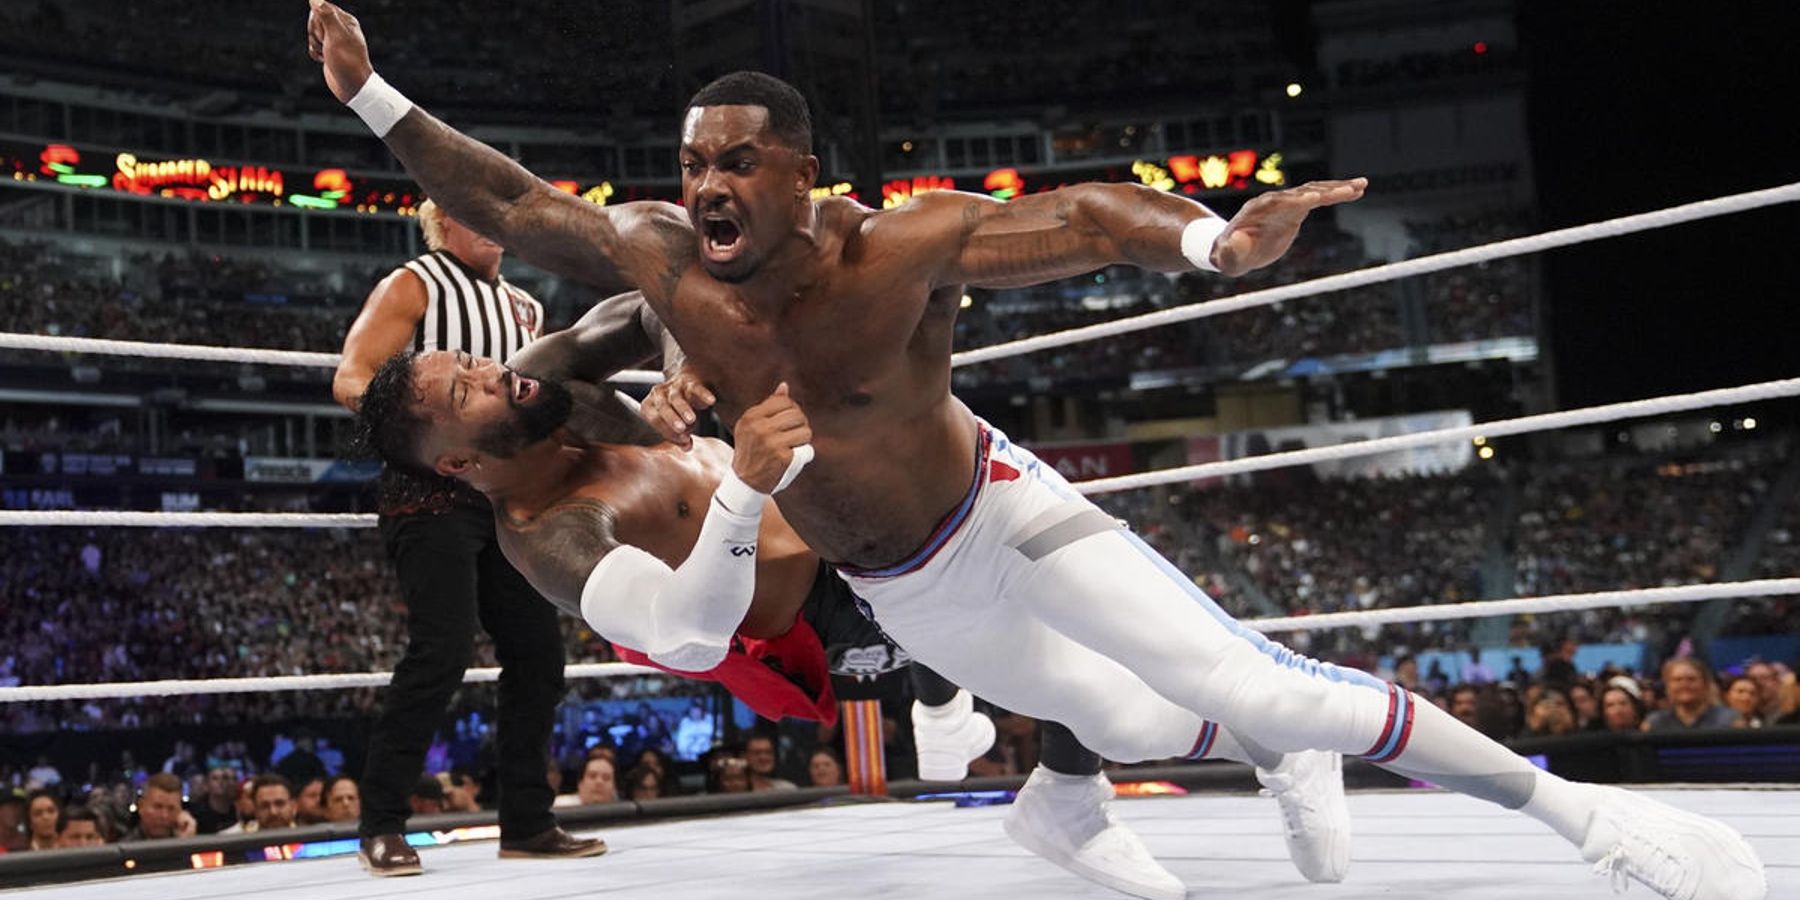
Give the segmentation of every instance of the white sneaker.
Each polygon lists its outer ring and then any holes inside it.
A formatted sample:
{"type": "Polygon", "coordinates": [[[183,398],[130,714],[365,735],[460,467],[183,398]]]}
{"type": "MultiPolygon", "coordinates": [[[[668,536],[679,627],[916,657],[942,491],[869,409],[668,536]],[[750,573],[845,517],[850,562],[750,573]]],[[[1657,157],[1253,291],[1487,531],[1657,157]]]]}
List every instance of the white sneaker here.
{"type": "Polygon", "coordinates": [[[973,711],[973,699],[967,690],[960,690],[949,703],[936,707],[927,706],[917,701],[913,704],[912,713],[919,779],[929,781],[959,781],[966,777],[968,763],[988,752],[995,740],[995,728],[989,716],[973,711]]]}
{"type": "Polygon", "coordinates": [[[1672,900],[1764,900],[1768,892],[1766,876],[1760,858],[1736,830],[1727,825],[1618,788],[1598,787],[1598,801],[1581,846],[1582,858],[1595,863],[1594,873],[1610,876],[1614,892],[1623,892],[1633,878],[1672,900]]]}
{"type": "Polygon", "coordinates": [[[1342,756],[1336,752],[1304,751],[1287,754],[1280,765],[1272,770],[1256,768],[1256,776],[1266,793],[1278,800],[1284,824],[1286,844],[1295,866],[1309,881],[1333,883],[1343,880],[1350,866],[1351,828],[1342,775],[1342,756]]]}
{"type": "Polygon", "coordinates": [[[1186,887],[1151,856],[1139,837],[1114,817],[1109,805],[1114,793],[1105,775],[1081,776],[1056,774],[1041,765],[1034,770],[1003,821],[1007,836],[1029,851],[1091,881],[1146,900],[1186,900],[1186,887]]]}

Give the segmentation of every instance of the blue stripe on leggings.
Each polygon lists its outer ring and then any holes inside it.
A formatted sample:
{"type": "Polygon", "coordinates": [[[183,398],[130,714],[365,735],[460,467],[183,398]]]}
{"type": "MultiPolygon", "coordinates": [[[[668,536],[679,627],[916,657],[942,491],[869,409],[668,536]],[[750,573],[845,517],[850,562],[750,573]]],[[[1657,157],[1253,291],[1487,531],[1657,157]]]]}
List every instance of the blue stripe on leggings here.
{"type": "Polygon", "coordinates": [[[1389,732],[1386,740],[1373,752],[1366,754],[1365,758],[1375,761],[1387,761],[1397,754],[1398,748],[1405,734],[1411,699],[1409,692],[1395,688],[1390,688],[1391,702],[1386,730],[1389,732]]]}
{"type": "Polygon", "coordinates": [[[1363,686],[1386,693],[1389,687],[1387,683],[1365,672],[1311,659],[1271,640],[1261,633],[1244,626],[1220,607],[1196,584],[1135,534],[1121,530],[1124,537],[1146,557],[1155,564],[1164,575],[1177,584],[1205,610],[1234,634],[1250,643],[1258,650],[1284,667],[1301,671],[1310,676],[1363,686]]]}

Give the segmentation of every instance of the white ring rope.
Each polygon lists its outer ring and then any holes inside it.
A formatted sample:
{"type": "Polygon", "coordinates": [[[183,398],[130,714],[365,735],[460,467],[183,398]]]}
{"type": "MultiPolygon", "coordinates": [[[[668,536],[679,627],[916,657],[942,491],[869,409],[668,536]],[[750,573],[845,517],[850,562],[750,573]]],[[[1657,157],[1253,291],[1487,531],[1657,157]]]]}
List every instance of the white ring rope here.
{"type": "MultiPolygon", "coordinates": [[[[172,696],[302,690],[347,689],[385,686],[392,680],[393,672],[171,680],[8,687],[0,688],[0,703],[86,699],[116,699],[146,696],[172,696]]],[[[590,678],[669,674],[657,669],[624,663],[570,664],[564,671],[565,678],[590,678]]],[[[500,668],[472,668],[465,671],[463,683],[498,681],[500,668]]]]}
{"type": "Polygon", "coordinates": [[[962,366],[1258,307],[1306,296],[1344,290],[1527,253],[1665,227],[1686,222],[1800,200],[1800,182],[1778,187],[1738,194],[1411,259],[1179,307],[998,344],[953,354],[952,366],[962,366]]]}
{"type": "MultiPolygon", "coordinates": [[[[1462,266],[1638,232],[1800,200],[1800,182],[1747,192],[1386,264],[1113,321],[1026,338],[953,354],[951,365],[962,366],[1272,304],[1299,297],[1334,292],[1462,266]]],[[[65,337],[0,332],[0,348],[313,367],[336,367],[339,354],[65,337]]],[[[661,374],[640,369],[618,372],[611,380],[622,383],[660,384],[661,374]]]]}
{"type": "Polygon", "coordinates": [[[1233,460],[1204,463],[1130,475],[1074,482],[1077,491],[1090,495],[1356,457],[1451,442],[1505,436],[1763,400],[1800,395],[1800,378],[1796,378],[1548,413],[1451,428],[1445,428],[1233,460]]]}
{"type": "MultiPolygon", "coordinates": [[[[1800,378],[1597,406],[1320,447],[1072,483],[1078,492],[1092,495],[1362,456],[1485,437],[1489,438],[1800,395],[1800,378]]],[[[374,527],[377,517],[366,514],[253,513],[57,510],[0,510],[0,526],[173,527],[374,527]]]]}
{"type": "MultiPolygon", "coordinates": [[[[1588,593],[1360,611],[1242,621],[1244,625],[1262,632],[1321,630],[1362,625],[1462,619],[1521,613],[1566,612],[1597,608],[1695,602],[1721,598],[1800,594],[1800,578],[1790,578],[1588,593]]],[[[17,702],[375,687],[389,683],[393,672],[364,673],[25,686],[0,688],[0,704],[17,702]]],[[[569,665],[564,677],[575,678],[668,674],[660,670],[623,663],[569,665]]],[[[468,669],[464,682],[497,681],[499,668],[468,669]]]]}
{"type": "MultiPolygon", "coordinates": [[[[101,339],[0,332],[0,349],[14,349],[201,361],[230,362],[318,368],[335,368],[341,360],[341,354],[307,351],[295,351],[101,339]]],[[[646,370],[622,370],[607,380],[618,383],[657,384],[663,381],[662,373],[646,370]]]]}
{"type": "Polygon", "coordinates": [[[1800,578],[1786,578],[1585,593],[1365,610],[1241,621],[1243,625],[1262,632],[1307,631],[1356,626],[1451,620],[1512,614],[1580,611],[1588,609],[1699,602],[1724,598],[1800,594],[1800,578]]]}
{"type": "Polygon", "coordinates": [[[375,527],[378,518],[374,514],[318,513],[211,512],[174,512],[95,510],[45,510],[29,511],[9,510],[0,512],[0,526],[72,527],[201,527],[358,528],[375,527]]]}

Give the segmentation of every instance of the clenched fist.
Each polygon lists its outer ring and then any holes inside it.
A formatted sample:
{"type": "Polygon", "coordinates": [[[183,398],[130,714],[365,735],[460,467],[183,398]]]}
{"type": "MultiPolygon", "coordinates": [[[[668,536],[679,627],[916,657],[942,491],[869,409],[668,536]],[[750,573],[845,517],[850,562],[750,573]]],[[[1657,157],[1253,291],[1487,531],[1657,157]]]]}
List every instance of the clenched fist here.
{"type": "Polygon", "coordinates": [[[785,487],[811,457],[812,433],[806,416],[789,395],[788,385],[783,381],[768,398],[747,410],[739,419],[734,433],[736,441],[733,469],[741,481],[761,493],[772,494],[785,487]]]}
{"type": "Polygon", "coordinates": [[[368,48],[357,18],[326,0],[310,0],[311,9],[308,20],[308,53],[312,59],[322,63],[327,86],[338,100],[346,103],[357,94],[373,73],[368,48]]]}

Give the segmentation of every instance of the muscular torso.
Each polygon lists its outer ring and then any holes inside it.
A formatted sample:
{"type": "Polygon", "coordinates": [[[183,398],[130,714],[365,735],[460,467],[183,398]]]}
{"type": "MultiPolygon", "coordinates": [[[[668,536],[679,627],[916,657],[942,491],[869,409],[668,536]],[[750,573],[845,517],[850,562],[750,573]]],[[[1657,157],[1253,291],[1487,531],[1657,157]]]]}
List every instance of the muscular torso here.
{"type": "Polygon", "coordinates": [[[858,230],[867,211],[843,201],[824,208],[818,240],[818,281],[800,286],[776,318],[760,318],[733,288],[691,269],[676,285],[673,302],[658,301],[658,313],[718,396],[718,411],[728,425],[785,381],[812,426],[816,458],[796,482],[775,499],[801,537],[827,560],[868,568],[887,566],[910,555],[963,496],[972,480],[976,430],[971,413],[950,395],[948,362],[961,287],[931,291],[927,278],[904,254],[878,252],[858,230]]]}
{"type": "MultiPolygon", "coordinates": [[[[537,525],[550,519],[558,507],[588,503],[603,504],[612,511],[616,540],[654,555],[673,568],[680,566],[695,545],[715,489],[731,465],[731,448],[714,439],[698,439],[691,453],[666,443],[648,446],[593,444],[565,481],[567,491],[555,502],[535,510],[508,503],[496,504],[501,548],[534,584],[533,560],[544,556],[531,541],[555,539],[537,525]]],[[[786,632],[797,616],[818,573],[818,559],[771,503],[764,513],[760,530],[754,598],[739,632],[751,637],[770,638],[786,632]]],[[[579,604],[579,598],[555,598],[579,604]]]]}

